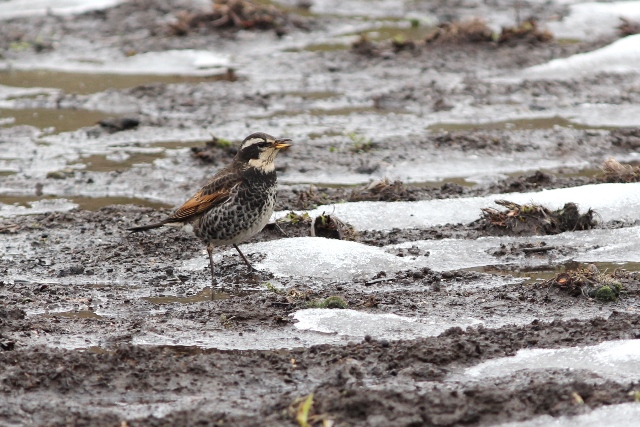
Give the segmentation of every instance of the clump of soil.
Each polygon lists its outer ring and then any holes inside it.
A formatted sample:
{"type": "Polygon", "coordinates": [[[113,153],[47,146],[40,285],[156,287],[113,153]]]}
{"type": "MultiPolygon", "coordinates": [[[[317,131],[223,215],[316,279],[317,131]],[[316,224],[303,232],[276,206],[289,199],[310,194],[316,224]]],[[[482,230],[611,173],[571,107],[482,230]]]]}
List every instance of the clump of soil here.
{"type": "Polygon", "coordinates": [[[497,257],[511,257],[515,256],[518,257],[523,256],[527,257],[537,255],[561,254],[564,255],[575,251],[575,249],[567,247],[549,245],[545,242],[533,243],[528,242],[524,243],[516,243],[502,244],[497,248],[493,248],[486,251],[491,255],[497,257]]]}
{"type": "Polygon", "coordinates": [[[621,183],[640,182],[640,166],[635,166],[623,164],[612,158],[606,159],[601,167],[604,173],[604,177],[600,180],[609,183],[621,183]]]}
{"type": "Polygon", "coordinates": [[[595,265],[591,264],[588,266],[571,271],[560,273],[556,277],[545,282],[545,286],[553,286],[573,296],[577,296],[582,295],[602,301],[606,302],[617,301],[620,296],[624,293],[625,289],[620,279],[629,278],[629,274],[625,270],[617,269],[611,274],[600,272],[595,265]]]}
{"type": "Polygon", "coordinates": [[[271,5],[262,5],[246,0],[214,0],[210,11],[194,12],[181,11],[176,15],[177,21],[168,25],[172,35],[183,36],[193,31],[202,32],[211,31],[222,28],[244,29],[273,30],[280,36],[286,33],[284,28],[291,23],[295,24],[286,13],[271,5]]]}
{"type": "Polygon", "coordinates": [[[640,34],[640,22],[621,17],[621,22],[618,27],[618,32],[621,37],[625,37],[631,35],[640,34]]]}
{"type": "Polygon", "coordinates": [[[526,20],[514,27],[503,27],[500,34],[495,34],[483,19],[474,18],[466,21],[440,24],[436,30],[435,30],[428,35],[425,40],[426,44],[438,43],[443,44],[489,43],[506,44],[513,45],[523,43],[533,44],[534,43],[545,43],[551,41],[553,37],[552,33],[547,30],[541,30],[538,26],[536,20],[532,19],[526,20]]]}
{"type": "Polygon", "coordinates": [[[375,43],[374,43],[363,33],[356,41],[352,43],[351,48],[351,52],[368,57],[374,57],[380,54],[380,50],[375,43]]]}
{"type": "Polygon", "coordinates": [[[543,234],[547,235],[561,233],[566,231],[587,230],[595,227],[594,211],[590,209],[584,214],[579,213],[578,206],[574,203],[566,203],[563,208],[553,211],[538,205],[522,205],[504,200],[495,200],[496,204],[506,207],[508,210],[500,211],[494,208],[482,208],[482,217],[470,225],[474,228],[485,231],[493,235],[536,235],[543,234]]]}
{"type": "Polygon", "coordinates": [[[374,181],[367,185],[353,190],[349,197],[349,201],[353,202],[358,201],[390,201],[411,200],[410,192],[405,184],[401,181],[397,180],[393,182],[386,178],[382,179],[383,180],[374,181]]]}
{"type": "Polygon", "coordinates": [[[290,211],[287,215],[279,219],[274,223],[267,225],[266,229],[270,231],[278,229],[284,234],[289,237],[304,237],[308,236],[344,240],[356,240],[356,232],[352,226],[344,222],[335,216],[323,213],[323,214],[313,218],[306,212],[299,214],[290,211]]]}
{"type": "Polygon", "coordinates": [[[640,148],[640,128],[628,128],[624,129],[617,129],[610,132],[611,143],[612,145],[620,148],[627,149],[636,150],[640,148]]]}
{"type": "Polygon", "coordinates": [[[140,123],[139,119],[135,117],[120,117],[118,118],[109,118],[101,120],[98,123],[101,127],[109,133],[114,133],[127,130],[134,129],[138,127],[140,123]]]}
{"type": "MultiPolygon", "coordinates": [[[[395,37],[390,40],[390,47],[395,52],[406,51],[413,51],[419,48],[434,45],[491,44],[496,45],[509,45],[547,43],[554,39],[552,33],[547,30],[541,30],[534,19],[527,20],[514,27],[504,27],[499,34],[493,32],[483,19],[474,18],[465,21],[445,23],[441,24],[426,36],[423,41],[408,40],[400,36],[395,37]]],[[[385,41],[377,43],[371,41],[364,34],[352,44],[352,52],[369,57],[379,56],[383,51],[389,42],[385,41]]]]}
{"type": "Polygon", "coordinates": [[[211,140],[206,142],[205,147],[192,147],[192,154],[198,159],[206,163],[226,163],[229,159],[234,157],[237,152],[237,148],[228,140],[212,136],[211,140]]]}
{"type": "MultiPolygon", "coordinates": [[[[294,194],[297,194],[297,199],[288,201],[294,209],[309,209],[321,205],[347,201],[351,202],[362,201],[413,201],[426,198],[421,194],[430,191],[416,187],[408,186],[401,181],[392,181],[385,179],[374,181],[368,184],[351,189],[341,188],[330,188],[326,187],[320,188],[312,186],[305,190],[296,190],[294,194]]],[[[447,183],[443,185],[443,192],[446,191],[446,186],[451,184],[447,183]]]]}

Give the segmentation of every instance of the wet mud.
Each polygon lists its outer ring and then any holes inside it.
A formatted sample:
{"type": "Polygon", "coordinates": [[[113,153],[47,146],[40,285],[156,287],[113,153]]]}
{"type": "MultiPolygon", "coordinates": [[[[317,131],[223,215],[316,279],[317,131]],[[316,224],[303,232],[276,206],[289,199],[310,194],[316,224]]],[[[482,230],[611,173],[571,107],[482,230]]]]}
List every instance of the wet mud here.
{"type": "MultiPolygon", "coordinates": [[[[419,22],[324,13],[303,2],[285,6],[262,1],[254,10],[244,1],[218,2],[218,10],[204,12],[191,2],[137,0],[80,15],[15,18],[0,24],[1,58],[27,62],[76,50],[90,58],[94,45],[124,57],[172,49],[216,49],[237,55],[229,65],[206,76],[137,76],[86,80],[53,73],[48,85],[38,70],[0,71],[0,85],[50,88],[2,99],[0,130],[0,203],[21,214],[0,215],[0,425],[299,426],[301,412],[313,426],[483,426],[550,416],[585,414],[598,407],[634,401],[640,383],[632,378],[614,380],[583,367],[523,370],[498,378],[470,378],[465,369],[527,349],[554,349],[640,339],[640,265],[625,259],[590,263],[573,262],[580,248],[531,240],[499,243],[482,253],[492,260],[481,267],[429,269],[419,262],[434,256],[418,242],[480,239],[515,234],[525,238],[579,230],[584,233],[637,226],[639,221],[616,219],[604,222],[587,206],[571,206],[572,224],[547,224],[550,211],[538,206],[539,222],[522,230],[521,212],[531,206],[511,204],[506,211],[478,212],[477,221],[428,227],[358,230],[329,210],[315,217],[302,211],[325,205],[371,201],[389,203],[533,192],[611,182],[638,182],[639,129],[589,122],[565,112],[574,105],[612,105],[622,110],[640,103],[635,74],[607,73],[561,81],[500,79],[534,65],[607,46],[619,34],[588,41],[550,39],[540,22],[569,13],[566,6],[521,2],[518,14],[538,19],[509,29],[501,43],[483,26],[458,40],[454,24],[431,26],[419,22]],[[266,267],[250,273],[235,251],[216,250],[216,284],[212,286],[205,248],[188,230],[173,226],[133,235],[126,228],[165,217],[233,156],[239,141],[253,130],[293,138],[295,146],[278,157],[279,189],[276,210],[287,212],[247,243],[287,244],[293,238],[316,236],[374,249],[399,264],[353,273],[337,261],[326,270],[347,269],[349,279],[317,274],[281,275],[266,267]],[[347,313],[331,328],[302,326],[304,313],[347,313]],[[357,314],[399,323],[380,329],[350,323],[357,314]],[[51,212],[36,203],[67,199],[51,212]],[[499,222],[510,223],[517,232],[504,232],[499,222]]],[[[428,13],[448,22],[470,22],[466,2],[406,3],[407,12],[428,13]]],[[[322,262],[322,253],[305,260],[295,250],[282,257],[282,263],[311,267],[322,262]]],[[[473,12],[513,15],[512,2],[496,1],[473,12]]],[[[252,263],[260,264],[271,255],[259,249],[244,252],[252,263]]]]}

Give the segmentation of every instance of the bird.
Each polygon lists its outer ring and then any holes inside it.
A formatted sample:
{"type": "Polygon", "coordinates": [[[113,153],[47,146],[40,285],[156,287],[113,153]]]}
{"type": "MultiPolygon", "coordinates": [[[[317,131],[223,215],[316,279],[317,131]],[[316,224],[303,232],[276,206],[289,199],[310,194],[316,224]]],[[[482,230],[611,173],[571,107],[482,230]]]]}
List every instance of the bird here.
{"type": "Polygon", "coordinates": [[[245,138],[231,163],[217,172],[205,185],[171,215],[156,223],[128,228],[132,233],[150,230],[174,223],[191,224],[195,235],[206,245],[211,272],[212,286],[216,284],[212,254],[214,246],[233,245],[251,271],[256,271],[238,246],[262,230],[271,217],[276,203],[277,181],[274,161],[278,152],[291,146],[291,139],[277,139],[265,133],[258,132],[250,135],[245,138]]]}

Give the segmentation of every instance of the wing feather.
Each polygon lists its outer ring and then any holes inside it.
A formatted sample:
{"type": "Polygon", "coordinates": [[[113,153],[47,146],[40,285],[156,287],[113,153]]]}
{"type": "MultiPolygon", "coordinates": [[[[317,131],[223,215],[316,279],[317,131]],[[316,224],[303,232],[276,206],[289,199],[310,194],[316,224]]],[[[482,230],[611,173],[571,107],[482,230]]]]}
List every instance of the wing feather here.
{"type": "Polygon", "coordinates": [[[198,192],[173,213],[168,219],[168,222],[186,222],[202,214],[210,209],[214,206],[225,202],[229,197],[229,189],[225,189],[209,194],[204,194],[202,190],[198,192]]]}

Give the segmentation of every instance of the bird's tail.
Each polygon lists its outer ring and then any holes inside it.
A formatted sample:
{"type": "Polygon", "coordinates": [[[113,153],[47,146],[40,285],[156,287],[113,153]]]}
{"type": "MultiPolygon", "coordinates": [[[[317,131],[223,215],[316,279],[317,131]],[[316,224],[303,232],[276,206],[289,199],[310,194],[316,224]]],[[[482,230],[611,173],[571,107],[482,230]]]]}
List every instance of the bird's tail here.
{"type": "Polygon", "coordinates": [[[163,226],[168,222],[162,221],[161,222],[145,225],[136,227],[128,228],[127,230],[133,233],[158,228],[163,226]]]}

